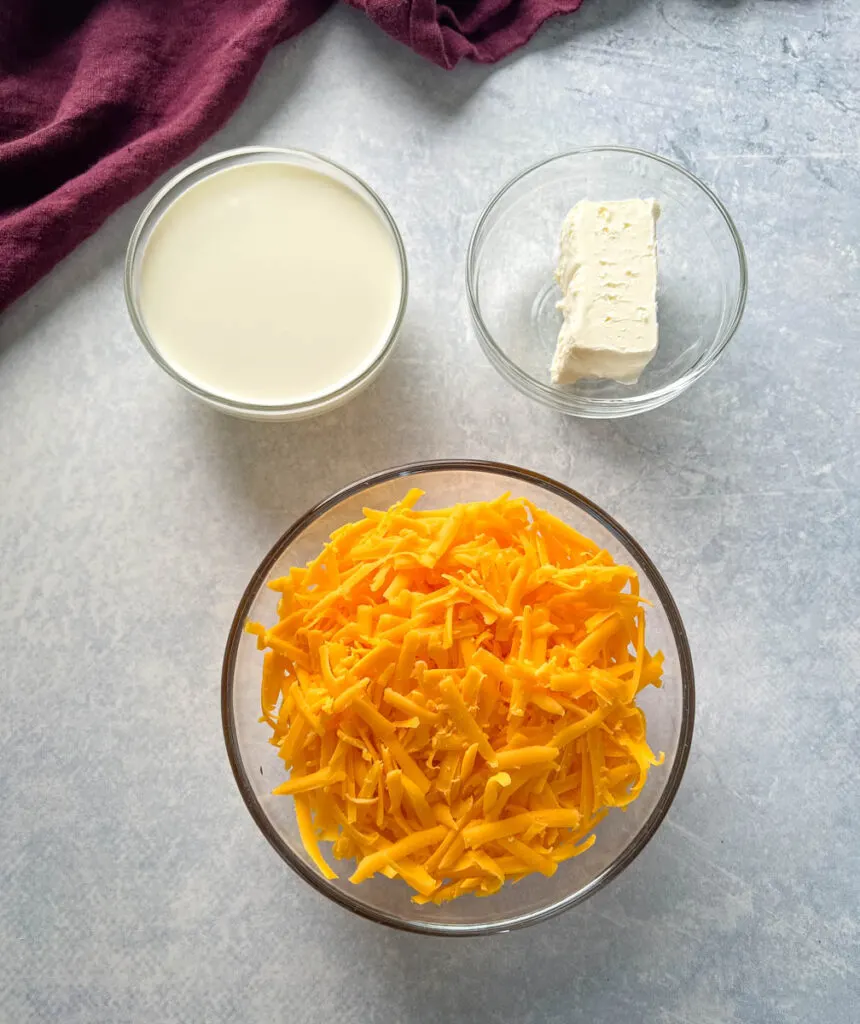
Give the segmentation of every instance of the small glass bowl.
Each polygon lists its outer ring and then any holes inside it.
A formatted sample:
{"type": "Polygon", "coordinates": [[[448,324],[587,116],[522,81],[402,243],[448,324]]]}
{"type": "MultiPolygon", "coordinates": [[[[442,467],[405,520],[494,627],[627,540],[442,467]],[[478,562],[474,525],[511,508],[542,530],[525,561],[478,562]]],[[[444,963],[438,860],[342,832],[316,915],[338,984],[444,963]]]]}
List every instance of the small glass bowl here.
{"type": "Polygon", "coordinates": [[[657,155],[619,147],[599,147],[556,156],[527,169],[502,188],[486,207],[472,235],[467,255],[466,282],[470,312],[482,349],[500,374],[523,393],[560,412],[588,418],[618,418],[657,408],[682,393],[714,365],[740,324],[747,293],[747,265],[742,243],[727,210],[713,192],[689,171],[657,155]],[[567,212],[580,200],[620,200],[634,198],[655,198],[663,210],[657,224],[659,351],[634,386],[605,380],[582,380],[573,385],[555,386],[550,381],[550,367],[563,317],[555,305],[562,296],[554,280],[561,226],[567,212]]]}
{"type": "Polygon", "coordinates": [[[324,895],[350,910],[373,921],[424,934],[471,935],[495,933],[545,920],[585,900],[629,865],[654,834],[669,809],[681,781],[690,748],[694,721],[694,678],[690,650],[679,612],[660,574],[637,542],[616,522],[585,497],[562,485],[530,471],[488,462],[454,461],[417,463],[360,480],[325,500],[294,523],[265,557],[247,587],[235,615],[225,651],[222,679],[222,721],[229,760],[244,801],[261,831],[287,864],[324,895]],[[361,517],[363,507],[387,508],[412,486],[424,490],[423,507],[446,507],[458,502],[496,498],[505,492],[528,498],[602,545],[616,560],[633,566],[640,574],[640,593],[652,603],[647,613],[648,648],[665,652],[663,688],[646,687],[638,700],[647,717],[648,739],[655,752],[665,752],[665,763],[652,769],[641,796],[624,811],[613,810],[596,830],[597,841],[587,852],[563,863],[552,877],[530,876],[486,898],[465,896],[439,907],[411,903],[412,892],[402,880],[377,876],[358,885],[349,883],[350,863],[328,858],[340,877],[332,882],[323,877],[304,850],[297,828],[293,799],[271,793],[285,778],[283,762],[269,740],[272,731],[259,721],[262,654],[243,627],[248,620],[276,622],[277,596],[265,583],[316,556],[334,529],[361,517]]]}
{"type": "Polygon", "coordinates": [[[222,411],[242,418],[273,421],[308,418],[329,411],[346,402],[366,387],[378,374],[393,350],[405,313],[408,289],[408,273],[405,249],[397,226],[386,206],[375,192],[356,175],[332,161],[310,152],[295,149],[264,147],[246,147],[221,152],[197,162],[171,179],[155,196],[143,211],[131,235],[125,262],[124,289],[127,307],[136,333],[150,355],[164,371],[187,390],[206,403],[222,411]],[[365,201],[387,227],[398,252],[401,283],[400,302],[390,333],[373,361],[340,388],[310,399],[281,404],[257,404],[240,401],[206,389],[189,379],[175,366],[166,359],[148,330],[140,303],[140,274],[147,244],[160,219],[177,198],[203,180],[229,168],[256,162],[268,163],[277,162],[318,172],[345,186],[365,201]]]}

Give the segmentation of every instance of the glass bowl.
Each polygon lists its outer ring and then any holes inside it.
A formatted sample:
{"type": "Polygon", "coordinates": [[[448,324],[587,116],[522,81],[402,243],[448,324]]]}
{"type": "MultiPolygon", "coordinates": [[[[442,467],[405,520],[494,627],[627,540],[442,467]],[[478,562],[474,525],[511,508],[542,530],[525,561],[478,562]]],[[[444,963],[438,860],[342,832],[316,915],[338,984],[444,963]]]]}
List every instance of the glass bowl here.
{"type": "Polygon", "coordinates": [[[142,213],[131,235],[125,262],[124,289],[127,308],[136,333],[151,357],[169,376],[202,401],[222,411],[242,418],[274,421],[307,418],[329,411],[344,403],[361,391],[376,377],[393,350],[403,321],[408,294],[408,273],[405,249],[397,226],[386,206],[373,190],[356,175],[330,160],[303,150],[266,147],[246,147],[222,152],[197,162],[171,179],[154,197],[142,213]],[[311,398],[282,404],[256,404],[239,400],[208,390],[189,378],[166,358],[148,329],[140,301],[140,276],[147,244],[160,220],[173,203],[187,191],[206,179],[229,168],[257,162],[268,163],[277,162],[323,174],[349,189],[368,204],[387,228],[397,250],[400,273],[400,301],[390,332],[372,362],[357,368],[355,375],[339,388],[311,398]]]}
{"type": "Polygon", "coordinates": [[[239,604],[227,642],[222,675],[222,721],[229,760],[244,801],[261,831],[287,864],[313,886],[340,905],[377,922],[420,933],[448,935],[490,934],[545,920],[583,901],[619,874],[645,846],[665,816],[679,787],[690,748],[694,717],[694,679],[690,650],[679,612],[661,576],[641,547],[621,526],[588,499],[561,484],[526,470],[489,462],[453,461],[415,464],[362,479],[320,503],[288,529],[257,568],[239,604]],[[652,769],[641,796],[625,811],[614,810],[596,827],[597,841],[586,853],[562,863],[553,877],[530,876],[486,898],[465,896],[441,906],[412,904],[410,888],[400,880],[377,876],[356,886],[347,880],[346,862],[330,860],[340,879],[326,880],[304,851],[296,823],[293,800],[270,793],[286,776],[276,748],[269,743],[270,728],[259,721],[262,654],[243,628],[246,620],[276,621],[277,595],[266,587],[267,581],[316,556],[335,528],[361,517],[363,507],[387,508],[412,486],[425,490],[422,507],[439,507],[467,501],[495,498],[507,491],[532,500],[606,548],[615,560],[625,562],[639,570],[641,594],[653,603],[646,616],[649,650],[662,649],[666,657],[663,688],[646,687],[638,700],[647,717],[649,742],[655,752],[665,752],[665,763],[652,769]]]}
{"type": "Polygon", "coordinates": [[[682,393],[714,365],[740,324],[747,293],[746,257],[737,230],[723,204],[703,182],[681,167],[661,157],[634,149],[604,147],[576,151],[551,158],[524,171],[497,192],[479,219],[468,248],[466,278],[469,307],[480,345],[497,371],[523,393],[560,412],[588,418],[618,418],[657,408],[682,393]],[[553,276],[557,260],[561,226],[567,212],[580,200],[620,200],[634,198],[655,198],[663,210],[657,224],[659,351],[634,386],[610,381],[582,380],[573,385],[555,386],[550,381],[550,367],[563,317],[555,306],[561,295],[553,276]]]}

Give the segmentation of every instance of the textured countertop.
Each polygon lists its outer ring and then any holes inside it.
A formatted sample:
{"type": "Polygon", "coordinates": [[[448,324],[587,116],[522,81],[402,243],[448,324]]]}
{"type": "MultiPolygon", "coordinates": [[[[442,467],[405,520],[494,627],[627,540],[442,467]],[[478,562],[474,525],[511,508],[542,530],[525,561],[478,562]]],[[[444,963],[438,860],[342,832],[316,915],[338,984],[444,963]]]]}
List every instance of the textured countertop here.
{"type": "Polygon", "coordinates": [[[122,304],[121,267],[125,242],[148,196],[133,201],[0,321],[0,1022],[333,1022],[435,1024],[446,1022],[717,1024],[728,1022],[855,1024],[860,1012],[860,832],[857,821],[860,643],[856,591],[860,576],[858,424],[860,14],[848,0],[588,0],[579,14],[550,23],[526,49],[499,67],[437,71],[344,8],[271,56],[242,109],[202,153],[250,142],[313,148],[353,167],[385,197],[404,234],[412,277],[407,326],[396,354],[374,386],[341,411],[299,425],[261,425],[229,419],[194,402],[153,365],[134,336],[122,304]],[[221,735],[218,670],[236,599],[261,556],[298,513],[357,476],[416,458],[480,456],[534,467],[585,492],[633,531],[668,579],[688,628],[698,673],[698,724],[686,777],[665,825],[627,873],[584,905],[547,924],[490,940],[444,940],[395,933],[348,915],[291,874],[257,831],[230,775],[221,735]],[[577,422],[541,409],[508,387],[487,364],[467,326],[462,269],[467,238],[486,199],[520,167],[561,149],[602,142],[637,145],[681,161],[715,187],[736,219],[750,258],[751,290],[745,321],[723,361],[687,395],[657,412],[622,422],[577,422]]]}

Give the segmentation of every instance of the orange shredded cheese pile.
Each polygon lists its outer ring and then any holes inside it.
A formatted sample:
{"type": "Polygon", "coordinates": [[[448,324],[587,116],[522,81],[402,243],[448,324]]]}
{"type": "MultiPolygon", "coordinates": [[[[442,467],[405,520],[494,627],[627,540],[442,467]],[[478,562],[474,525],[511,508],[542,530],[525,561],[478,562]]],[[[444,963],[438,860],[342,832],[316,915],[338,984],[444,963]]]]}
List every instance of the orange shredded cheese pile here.
{"type": "Polygon", "coordinates": [[[626,806],[640,794],[655,758],[647,743],[645,717],[634,701],[644,686],[661,684],[663,656],[645,648],[645,611],[634,569],[615,563],[604,549],[528,501],[508,497],[424,511],[414,509],[423,492],[413,490],[385,512],[365,509],[363,519],[339,528],[315,560],[268,584],[280,594],[278,623],[270,627],[247,623],[264,654],[261,711],[290,776],[274,793],[293,796],[304,848],[326,878],[337,877],[321,853],[320,840],[331,843],[334,858],[358,862],[349,880],[358,883],[376,874],[402,878],[415,892],[414,901],[441,903],[469,892],[486,896],[534,871],[551,876],[560,863],[594,844],[594,827],[611,808],[626,806]]]}

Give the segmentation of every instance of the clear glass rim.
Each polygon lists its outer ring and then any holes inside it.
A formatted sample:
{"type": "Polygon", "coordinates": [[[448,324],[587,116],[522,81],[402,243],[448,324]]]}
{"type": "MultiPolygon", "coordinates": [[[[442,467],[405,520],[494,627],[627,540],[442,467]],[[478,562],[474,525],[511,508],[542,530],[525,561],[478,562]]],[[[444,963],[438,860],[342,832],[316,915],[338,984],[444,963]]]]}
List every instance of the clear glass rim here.
{"type": "Polygon", "coordinates": [[[301,415],[335,403],[374,376],[392,350],[403,323],[408,297],[408,268],[405,247],[399,230],[387,206],[376,192],[358,175],[335,161],[309,150],[294,148],[254,146],[225,150],[196,162],[174,176],[160,189],[145,207],[134,228],[127,248],[124,269],[124,293],[127,310],[138,338],[157,365],[184,388],[208,402],[238,412],[274,416],[291,413],[301,415]],[[373,361],[358,374],[337,389],[304,400],[279,404],[259,404],[233,399],[202,387],[185,376],[164,358],[146,327],[139,306],[134,271],[143,234],[156,217],[160,217],[190,184],[188,179],[206,172],[199,180],[228,166],[238,166],[255,158],[268,155],[282,163],[305,160],[319,164],[322,174],[327,167],[343,174],[358,186],[389,228],[397,249],[401,283],[400,302],[389,334],[373,361]]]}
{"type": "Polygon", "coordinates": [[[305,513],[276,542],[255,571],[242,596],[229,631],[222,668],[221,697],[222,725],[229,763],[246,806],[261,832],[284,861],[315,889],[343,907],[367,919],[405,931],[430,935],[453,936],[476,936],[504,932],[545,921],[584,901],[621,873],[647,845],[668,812],[681,783],[691,747],[695,714],[695,688],[692,656],[680,613],[665,581],[645,551],[620,524],[589,499],[569,487],[535,472],[497,462],[474,460],[439,460],[413,463],[369,475],[332,494],[305,513]],[[273,826],[254,791],[244,767],[239,747],[233,700],[236,659],[247,615],[259,590],[266,584],[271,570],[291,542],[324,513],[374,485],[420,474],[449,471],[466,471],[506,476],[540,487],[572,503],[598,521],[635,557],[654,589],[667,616],[678,653],[681,672],[682,702],[681,724],[676,756],[657,805],[629,843],[604,871],[584,887],[540,909],[496,921],[465,924],[407,920],[365,904],[332,885],[292,852],[273,826]]]}
{"type": "Polygon", "coordinates": [[[748,292],[748,266],[744,246],[733,220],[723,203],[709,186],[686,168],[660,155],[636,148],[609,145],[580,148],[557,154],[535,163],[521,171],[498,190],[481,213],[469,241],[466,259],[466,288],[469,311],[482,348],[489,360],[501,375],[522,392],[561,412],[591,418],[609,418],[626,416],[658,407],[685,391],[713,366],[734,336],[742,319],[748,292]],[[527,373],[497,344],[482,315],[477,295],[477,260],[486,224],[499,203],[511,189],[531,174],[551,164],[574,157],[599,153],[615,153],[640,157],[656,162],[680,174],[700,190],[710,201],[725,223],[734,244],[738,262],[739,288],[730,319],[717,338],[717,343],[710,353],[679,378],[645,394],[616,398],[584,397],[563,392],[527,373]]]}

